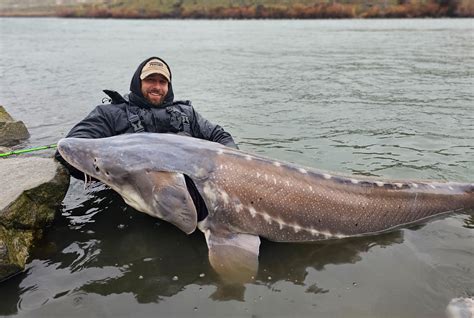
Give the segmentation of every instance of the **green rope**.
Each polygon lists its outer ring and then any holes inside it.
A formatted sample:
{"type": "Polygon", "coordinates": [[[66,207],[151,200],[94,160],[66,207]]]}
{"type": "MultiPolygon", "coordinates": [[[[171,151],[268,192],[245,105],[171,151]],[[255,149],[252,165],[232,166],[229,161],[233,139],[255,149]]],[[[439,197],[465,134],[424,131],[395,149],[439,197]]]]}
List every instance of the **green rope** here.
{"type": "Polygon", "coordinates": [[[49,145],[37,147],[25,149],[16,150],[4,153],[0,153],[0,157],[6,157],[11,155],[15,155],[25,153],[42,150],[56,148],[57,146],[56,144],[53,144],[49,145]]]}

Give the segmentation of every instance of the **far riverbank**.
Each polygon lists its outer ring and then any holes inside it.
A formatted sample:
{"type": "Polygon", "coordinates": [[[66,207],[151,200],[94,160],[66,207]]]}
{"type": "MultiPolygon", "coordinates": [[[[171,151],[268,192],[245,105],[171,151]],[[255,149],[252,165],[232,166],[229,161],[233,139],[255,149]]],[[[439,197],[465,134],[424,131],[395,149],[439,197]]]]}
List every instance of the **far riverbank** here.
{"type": "Polygon", "coordinates": [[[148,5],[134,6],[130,5],[108,6],[104,4],[87,4],[72,6],[14,8],[0,11],[0,17],[54,17],[77,18],[103,18],[126,19],[348,19],[355,18],[359,19],[382,18],[465,18],[474,17],[474,4],[468,1],[435,1],[413,2],[400,0],[396,4],[376,3],[326,3],[304,4],[299,3],[279,4],[255,4],[239,6],[207,5],[186,5],[181,2],[168,7],[164,6],[148,5]]]}

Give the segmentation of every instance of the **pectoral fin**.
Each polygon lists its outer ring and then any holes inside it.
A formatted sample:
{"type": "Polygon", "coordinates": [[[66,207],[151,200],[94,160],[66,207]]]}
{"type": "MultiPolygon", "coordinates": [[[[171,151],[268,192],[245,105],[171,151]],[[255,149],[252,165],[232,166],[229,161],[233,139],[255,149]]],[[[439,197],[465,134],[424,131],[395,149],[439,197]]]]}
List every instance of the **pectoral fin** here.
{"type": "Polygon", "coordinates": [[[149,201],[150,211],[144,211],[173,224],[183,231],[188,234],[192,233],[195,229],[197,225],[197,214],[195,206],[187,189],[183,174],[178,173],[155,171],[150,171],[143,174],[137,184],[138,189],[144,191],[151,191],[151,203],[149,201]]]}
{"type": "Polygon", "coordinates": [[[258,268],[258,259],[260,242],[260,238],[254,235],[228,232],[217,232],[208,229],[204,231],[209,251],[209,260],[211,265],[225,283],[240,284],[250,281],[256,276],[258,268]]]}

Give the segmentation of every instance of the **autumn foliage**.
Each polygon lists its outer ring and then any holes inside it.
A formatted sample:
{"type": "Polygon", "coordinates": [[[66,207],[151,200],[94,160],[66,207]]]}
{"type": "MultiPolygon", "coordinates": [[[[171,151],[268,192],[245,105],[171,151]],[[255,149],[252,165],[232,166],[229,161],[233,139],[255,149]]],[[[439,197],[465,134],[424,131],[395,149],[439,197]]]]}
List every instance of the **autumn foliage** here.
{"type": "Polygon", "coordinates": [[[57,10],[55,15],[62,17],[115,18],[132,18],[147,19],[166,18],[189,19],[327,19],[350,18],[411,18],[434,17],[474,17],[474,1],[468,0],[398,0],[390,2],[386,1],[370,1],[356,2],[346,1],[342,3],[333,0],[329,2],[316,2],[312,4],[298,2],[286,4],[271,3],[266,4],[235,6],[236,5],[222,6],[217,5],[213,6],[188,6],[178,0],[171,9],[162,9],[158,6],[149,5],[145,7],[129,7],[125,6],[109,7],[103,4],[84,5],[77,7],[64,7],[57,10]]]}

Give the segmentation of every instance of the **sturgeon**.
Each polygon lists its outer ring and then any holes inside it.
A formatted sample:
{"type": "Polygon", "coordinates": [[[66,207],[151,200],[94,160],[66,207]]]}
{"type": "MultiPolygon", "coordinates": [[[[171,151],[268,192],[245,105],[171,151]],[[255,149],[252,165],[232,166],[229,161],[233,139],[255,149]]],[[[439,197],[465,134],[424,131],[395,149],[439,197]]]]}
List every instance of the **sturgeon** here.
{"type": "Polygon", "coordinates": [[[209,259],[212,266],[226,281],[244,281],[257,272],[260,237],[279,242],[307,242],[377,234],[415,223],[425,222],[429,218],[474,207],[474,184],[430,181],[393,181],[355,176],[346,177],[267,158],[227,147],[220,144],[195,138],[171,134],[140,133],[122,135],[99,139],[66,138],[59,141],[58,148],[63,158],[76,168],[106,184],[121,195],[125,202],[137,210],[168,221],[190,235],[197,227],[205,234],[209,252],[209,259]],[[193,180],[208,209],[209,215],[198,224],[196,210],[185,183],[184,174],[193,180]]]}

